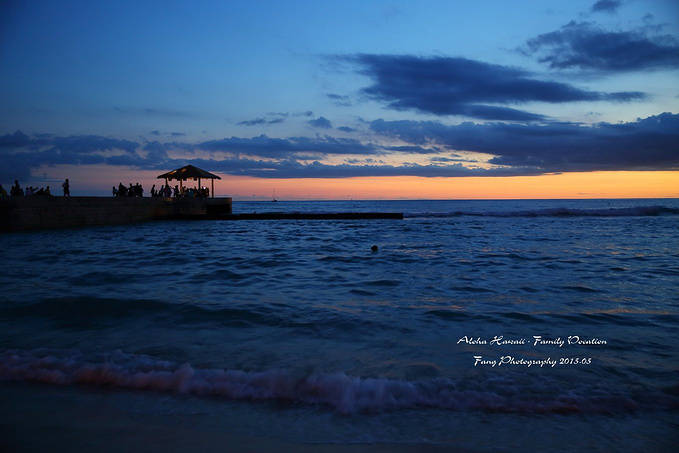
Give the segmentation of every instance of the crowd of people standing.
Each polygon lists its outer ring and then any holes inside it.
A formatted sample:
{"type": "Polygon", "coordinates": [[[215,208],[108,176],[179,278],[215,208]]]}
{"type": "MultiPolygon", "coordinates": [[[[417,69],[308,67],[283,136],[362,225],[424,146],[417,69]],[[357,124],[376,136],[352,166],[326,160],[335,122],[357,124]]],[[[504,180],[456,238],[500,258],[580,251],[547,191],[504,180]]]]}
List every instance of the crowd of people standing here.
{"type": "Polygon", "coordinates": [[[137,182],[134,186],[131,182],[128,188],[120,182],[117,188],[114,186],[112,189],[112,193],[114,197],[143,197],[143,188],[141,184],[137,182]]]}
{"type": "Polygon", "coordinates": [[[177,185],[171,187],[166,183],[163,187],[163,185],[158,189],[155,188],[155,184],[151,189],[151,197],[177,198],[209,198],[209,190],[207,187],[197,188],[192,188],[180,187],[177,185]]]}
{"type": "MultiPolygon", "coordinates": [[[[47,196],[52,196],[50,186],[42,187],[27,186],[25,189],[20,186],[18,180],[14,180],[14,185],[11,186],[9,194],[4,187],[0,184],[0,199],[6,199],[10,197],[47,196]]],[[[63,197],[70,197],[70,186],[68,178],[62,183],[63,193],[63,197]]]]}
{"type": "MultiPolygon", "coordinates": [[[[172,187],[168,183],[161,185],[158,190],[154,184],[150,192],[151,197],[172,198],[207,198],[211,195],[208,187],[189,188],[177,185],[172,187]]],[[[17,179],[14,184],[10,189],[9,194],[1,184],[0,187],[0,199],[7,199],[11,197],[38,196],[52,196],[49,185],[44,188],[40,187],[27,186],[24,190],[20,185],[17,179]]],[[[114,197],[143,197],[144,193],[144,189],[140,183],[125,185],[120,182],[118,187],[112,186],[112,193],[114,197]]],[[[70,185],[68,177],[62,184],[63,194],[64,197],[70,197],[70,185]]]]}
{"type": "MultiPolygon", "coordinates": [[[[151,197],[170,198],[209,198],[209,190],[207,187],[197,188],[180,187],[178,184],[173,187],[166,183],[165,185],[161,185],[157,190],[155,183],[151,188],[150,193],[151,197]]],[[[113,196],[118,197],[143,197],[144,190],[140,183],[134,185],[130,183],[128,188],[121,183],[120,183],[118,187],[113,187],[112,190],[113,196]]]]}

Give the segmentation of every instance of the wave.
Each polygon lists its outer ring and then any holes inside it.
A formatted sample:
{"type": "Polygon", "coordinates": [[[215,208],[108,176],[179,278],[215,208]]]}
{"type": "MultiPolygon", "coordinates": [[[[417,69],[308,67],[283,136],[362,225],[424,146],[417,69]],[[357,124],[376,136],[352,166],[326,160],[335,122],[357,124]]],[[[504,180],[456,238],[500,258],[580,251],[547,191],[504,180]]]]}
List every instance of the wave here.
{"type": "MultiPolygon", "coordinates": [[[[503,380],[491,379],[469,388],[450,379],[439,378],[423,381],[414,381],[350,376],[342,372],[299,375],[289,370],[250,371],[194,368],[188,363],[178,364],[141,355],[118,352],[88,358],[78,352],[65,354],[47,350],[20,351],[11,350],[0,353],[0,380],[34,382],[61,385],[86,385],[102,387],[176,393],[236,400],[273,401],[327,406],[343,414],[417,408],[431,408],[464,411],[474,410],[494,412],[543,413],[616,413],[636,410],[651,403],[653,409],[679,409],[679,397],[669,390],[652,395],[647,392],[637,397],[615,393],[610,389],[603,393],[601,389],[581,388],[579,392],[572,388],[560,389],[555,383],[553,391],[543,392],[540,398],[535,398],[530,382],[522,386],[503,380]]],[[[540,377],[540,386],[544,386],[545,378],[540,377]]],[[[528,381],[524,373],[521,381],[528,381]]]]}
{"type": "Polygon", "coordinates": [[[474,216],[481,217],[624,217],[629,216],[633,217],[646,216],[673,215],[679,215],[679,209],[662,206],[638,206],[640,207],[593,209],[553,208],[533,210],[501,211],[480,212],[474,211],[433,212],[411,213],[406,213],[404,217],[413,218],[448,217],[474,216]]]}

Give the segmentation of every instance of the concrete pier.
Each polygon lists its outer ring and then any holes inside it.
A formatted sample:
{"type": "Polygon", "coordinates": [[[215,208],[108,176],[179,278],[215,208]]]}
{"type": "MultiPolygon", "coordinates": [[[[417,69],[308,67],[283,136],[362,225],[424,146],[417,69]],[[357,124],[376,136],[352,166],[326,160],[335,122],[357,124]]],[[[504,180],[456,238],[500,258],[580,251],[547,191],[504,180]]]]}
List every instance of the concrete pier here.
{"type": "Polygon", "coordinates": [[[303,212],[270,212],[266,213],[244,213],[223,215],[215,217],[215,219],[222,220],[357,220],[380,219],[404,219],[403,213],[387,212],[347,212],[325,213],[303,212]]]}
{"type": "Polygon", "coordinates": [[[183,198],[101,197],[62,197],[30,196],[0,200],[0,231],[6,232],[81,227],[88,226],[124,224],[157,220],[185,219],[200,220],[356,220],[383,219],[403,219],[403,213],[387,212],[336,212],[332,213],[300,212],[232,213],[232,198],[183,198]]]}
{"type": "Polygon", "coordinates": [[[3,231],[19,231],[103,225],[123,224],[156,220],[163,220],[183,218],[201,218],[229,215],[232,211],[232,198],[186,198],[176,199],[129,197],[62,197],[30,196],[28,197],[14,197],[7,200],[0,200],[0,218],[5,219],[1,222],[0,227],[3,231]]]}

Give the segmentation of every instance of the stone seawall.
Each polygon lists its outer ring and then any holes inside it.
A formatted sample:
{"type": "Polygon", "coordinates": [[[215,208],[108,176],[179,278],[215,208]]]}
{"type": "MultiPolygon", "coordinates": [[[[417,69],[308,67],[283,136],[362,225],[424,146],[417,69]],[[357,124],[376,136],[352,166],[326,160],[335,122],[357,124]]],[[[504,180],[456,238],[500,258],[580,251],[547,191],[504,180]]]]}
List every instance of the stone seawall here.
{"type": "Polygon", "coordinates": [[[123,197],[119,198],[109,197],[52,197],[32,196],[30,197],[19,197],[0,201],[0,217],[5,219],[0,227],[3,231],[17,231],[102,225],[122,224],[147,221],[183,218],[196,218],[231,214],[232,198],[188,199],[175,199],[123,197]]]}

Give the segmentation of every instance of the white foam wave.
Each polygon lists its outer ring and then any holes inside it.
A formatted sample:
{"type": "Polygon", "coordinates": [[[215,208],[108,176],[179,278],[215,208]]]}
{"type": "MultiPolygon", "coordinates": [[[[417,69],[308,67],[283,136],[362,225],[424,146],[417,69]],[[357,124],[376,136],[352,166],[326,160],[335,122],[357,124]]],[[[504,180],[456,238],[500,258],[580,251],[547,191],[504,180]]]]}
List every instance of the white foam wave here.
{"type": "MultiPolygon", "coordinates": [[[[594,410],[610,410],[612,407],[598,408],[585,398],[574,397],[572,391],[566,396],[537,401],[525,398],[525,392],[519,391],[507,396],[507,387],[503,386],[502,395],[486,388],[472,390],[459,388],[453,380],[443,379],[416,382],[381,378],[365,378],[350,376],[342,372],[313,374],[301,376],[286,370],[273,370],[253,372],[239,370],[197,369],[188,364],[176,364],[147,357],[119,352],[88,358],[78,353],[63,356],[44,350],[31,351],[7,351],[0,354],[0,379],[64,385],[84,385],[221,397],[236,400],[277,400],[299,403],[327,405],[344,414],[410,408],[434,408],[458,410],[480,410],[510,412],[555,412],[564,413],[594,410]]],[[[630,404],[623,401],[622,406],[630,404]]]]}

